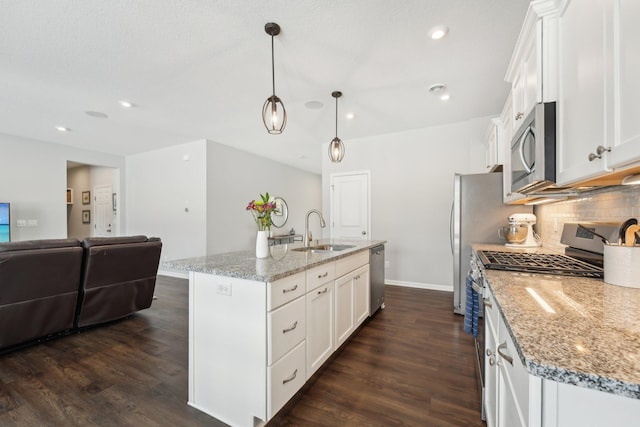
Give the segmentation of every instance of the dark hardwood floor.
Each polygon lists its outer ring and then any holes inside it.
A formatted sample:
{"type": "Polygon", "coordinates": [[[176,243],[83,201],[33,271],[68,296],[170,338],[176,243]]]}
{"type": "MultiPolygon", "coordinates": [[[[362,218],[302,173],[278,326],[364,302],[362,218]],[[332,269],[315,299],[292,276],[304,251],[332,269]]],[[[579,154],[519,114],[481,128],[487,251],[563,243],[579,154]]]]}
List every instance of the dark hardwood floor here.
{"type": "MultiPolygon", "coordinates": [[[[0,426],[221,426],[225,425],[187,405],[188,284],[186,280],[160,276],[156,288],[157,299],[150,308],[124,320],[0,356],[0,426]]],[[[476,383],[472,339],[462,332],[462,318],[452,313],[451,293],[388,286],[386,308],[365,324],[339,352],[268,425],[277,426],[484,426],[480,419],[480,398],[476,383]]],[[[2,327],[21,327],[4,323],[2,327]]]]}

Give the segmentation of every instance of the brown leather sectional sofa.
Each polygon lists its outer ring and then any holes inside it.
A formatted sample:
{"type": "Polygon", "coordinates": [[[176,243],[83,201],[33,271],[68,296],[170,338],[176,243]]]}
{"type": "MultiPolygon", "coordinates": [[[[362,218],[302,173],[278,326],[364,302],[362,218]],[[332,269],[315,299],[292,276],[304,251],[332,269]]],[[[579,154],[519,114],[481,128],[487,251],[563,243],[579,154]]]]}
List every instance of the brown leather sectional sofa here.
{"type": "Polygon", "coordinates": [[[128,316],[151,305],[156,279],[162,245],[160,239],[143,236],[104,238],[87,238],[82,243],[76,239],[51,239],[4,243],[0,244],[0,352],[10,351],[28,344],[56,336],[76,332],[81,328],[107,322],[128,316]]]}

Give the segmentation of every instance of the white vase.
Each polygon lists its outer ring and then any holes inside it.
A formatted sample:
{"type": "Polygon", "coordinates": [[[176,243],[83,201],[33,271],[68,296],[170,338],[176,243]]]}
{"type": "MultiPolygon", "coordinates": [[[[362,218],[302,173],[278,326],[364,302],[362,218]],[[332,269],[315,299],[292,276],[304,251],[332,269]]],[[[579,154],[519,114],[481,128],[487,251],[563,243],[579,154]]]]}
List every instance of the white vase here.
{"type": "Polygon", "coordinates": [[[269,256],[268,237],[268,230],[258,231],[256,241],[256,258],[266,258],[269,256]]]}

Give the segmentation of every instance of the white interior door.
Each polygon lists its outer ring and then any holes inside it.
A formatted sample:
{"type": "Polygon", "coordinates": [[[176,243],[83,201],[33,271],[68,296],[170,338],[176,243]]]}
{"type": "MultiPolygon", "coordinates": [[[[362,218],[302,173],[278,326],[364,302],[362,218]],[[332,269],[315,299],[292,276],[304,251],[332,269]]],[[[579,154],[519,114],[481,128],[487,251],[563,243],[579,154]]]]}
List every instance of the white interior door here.
{"type": "Polygon", "coordinates": [[[366,239],[370,239],[370,173],[366,171],[364,172],[355,172],[347,174],[336,174],[331,176],[331,238],[366,239]]]}
{"type": "Polygon", "coordinates": [[[94,231],[93,235],[97,237],[107,237],[112,235],[113,212],[112,199],[112,186],[102,186],[100,187],[94,187],[94,231]]]}

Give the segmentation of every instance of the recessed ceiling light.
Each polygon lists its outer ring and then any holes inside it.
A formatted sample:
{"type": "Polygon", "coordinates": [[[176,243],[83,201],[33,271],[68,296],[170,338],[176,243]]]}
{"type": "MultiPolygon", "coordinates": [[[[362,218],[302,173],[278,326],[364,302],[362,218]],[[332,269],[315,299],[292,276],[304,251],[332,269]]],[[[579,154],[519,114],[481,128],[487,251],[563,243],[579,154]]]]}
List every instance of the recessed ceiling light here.
{"type": "Polygon", "coordinates": [[[345,117],[350,120],[355,118],[355,114],[351,112],[350,112],[346,114],[345,117]]]}
{"type": "Polygon", "coordinates": [[[443,25],[439,25],[430,29],[428,33],[430,38],[434,40],[439,40],[443,38],[447,35],[449,30],[447,26],[443,25]]]}
{"type": "Polygon", "coordinates": [[[61,132],[68,132],[72,130],[68,128],[63,126],[56,126],[55,129],[61,132]]]}
{"type": "Polygon", "coordinates": [[[85,114],[95,118],[102,118],[100,119],[108,118],[108,116],[106,113],[95,111],[86,111],[85,114]]]}
{"type": "Polygon", "coordinates": [[[323,103],[319,101],[309,101],[304,104],[306,108],[315,110],[320,109],[323,107],[323,103]]]}
{"type": "Polygon", "coordinates": [[[435,84],[430,87],[429,88],[429,92],[437,96],[442,100],[445,101],[450,99],[450,95],[449,93],[446,85],[439,83],[440,84],[435,84]]]}
{"type": "Polygon", "coordinates": [[[119,103],[122,107],[127,108],[131,108],[135,106],[136,105],[131,102],[126,100],[120,100],[119,103]]]}

